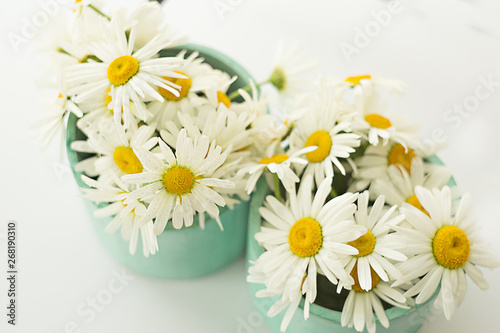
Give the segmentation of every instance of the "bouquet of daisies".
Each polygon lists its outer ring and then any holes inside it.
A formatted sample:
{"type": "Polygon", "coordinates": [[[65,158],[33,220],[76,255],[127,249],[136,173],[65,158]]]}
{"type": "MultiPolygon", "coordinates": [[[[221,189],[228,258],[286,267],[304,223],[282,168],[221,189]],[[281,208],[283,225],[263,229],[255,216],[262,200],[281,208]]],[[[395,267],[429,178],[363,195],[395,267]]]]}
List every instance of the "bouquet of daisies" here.
{"type": "Polygon", "coordinates": [[[206,217],[214,219],[222,226],[219,216],[222,207],[233,208],[238,202],[249,198],[245,188],[250,176],[242,170],[245,162],[261,155],[260,149],[275,140],[277,129],[267,112],[266,102],[259,95],[255,86],[230,93],[232,84],[237,78],[211,66],[196,52],[183,50],[174,56],[163,56],[163,50],[170,49],[184,41],[169,27],[164,24],[163,12],[157,2],[146,2],[131,12],[121,8],[109,16],[96,6],[82,1],[76,3],[71,17],[64,24],[64,36],[56,40],[54,49],[58,75],[58,99],[49,110],[50,115],[39,123],[45,134],[44,139],[48,142],[63,126],[70,114],[79,118],[76,124],[84,139],[73,141],[70,148],[85,157],[74,167],[88,187],[83,189],[85,197],[101,205],[95,213],[97,217],[114,217],[105,230],[111,233],[121,230],[123,238],[130,241],[130,252],[134,254],[140,236],[145,257],[158,251],[157,236],[163,232],[170,221],[175,229],[190,227],[197,223],[203,229],[206,217]]]}
{"type": "Polygon", "coordinates": [[[247,167],[250,175],[247,190],[254,190],[256,174],[265,175],[270,193],[260,207],[261,225],[254,238],[265,250],[249,267],[248,282],[264,284],[265,288],[257,292],[257,297],[277,297],[278,301],[269,308],[268,316],[272,317],[285,311],[280,330],[285,332],[301,301],[305,320],[309,317],[310,305],[314,303],[342,312],[341,325],[372,333],[376,331],[376,317],[385,328],[391,325],[384,311],[390,307],[408,308],[426,302],[437,293],[435,301],[449,320],[465,296],[467,275],[482,289],[489,287],[477,266],[494,267],[499,265],[477,234],[475,225],[469,213],[470,194],[460,195],[454,186],[450,171],[439,163],[433,153],[418,138],[418,127],[406,123],[404,119],[388,112],[382,97],[384,93],[400,93],[405,89],[403,83],[374,76],[364,75],[348,78],[343,81],[326,78],[318,79],[311,92],[297,98],[293,107],[289,107],[288,128],[280,143],[269,147],[265,156],[247,167]]]}
{"type": "Polygon", "coordinates": [[[269,317],[286,311],[280,329],[285,331],[301,302],[307,320],[311,303],[340,305],[342,325],[375,333],[375,315],[384,327],[390,324],[383,310],[389,307],[407,308],[425,302],[438,293],[435,301],[449,319],[466,294],[466,275],[482,288],[489,287],[477,266],[494,267],[499,265],[477,234],[473,219],[469,214],[470,196],[456,192],[450,171],[435,161],[434,151],[425,148],[418,137],[418,128],[397,115],[388,115],[382,93],[403,93],[404,85],[397,81],[366,75],[339,80],[321,77],[312,85],[305,84],[302,74],[310,72],[312,62],[303,60],[296,47],[280,50],[269,80],[237,90],[231,87],[237,78],[211,66],[196,52],[182,50],[173,57],[163,52],[185,42],[166,24],[158,3],[148,2],[131,11],[120,9],[109,15],[93,3],[77,0],[72,14],[55,40],[54,53],[58,97],[38,126],[44,131],[44,146],[62,128],[68,117],[75,117],[83,139],[72,142],[71,148],[85,156],[75,167],[88,187],[83,189],[85,197],[101,205],[95,216],[113,218],[105,230],[111,233],[119,230],[134,254],[140,236],[145,257],[158,251],[157,236],[163,233],[169,222],[177,229],[198,225],[204,229],[206,217],[216,220],[222,228],[219,213],[245,199],[261,185],[271,192],[260,207],[261,225],[255,238],[265,251],[249,268],[248,281],[265,285],[256,296],[280,299],[268,310],[269,317]],[[280,98],[271,101],[260,92],[265,91],[280,98]]]}

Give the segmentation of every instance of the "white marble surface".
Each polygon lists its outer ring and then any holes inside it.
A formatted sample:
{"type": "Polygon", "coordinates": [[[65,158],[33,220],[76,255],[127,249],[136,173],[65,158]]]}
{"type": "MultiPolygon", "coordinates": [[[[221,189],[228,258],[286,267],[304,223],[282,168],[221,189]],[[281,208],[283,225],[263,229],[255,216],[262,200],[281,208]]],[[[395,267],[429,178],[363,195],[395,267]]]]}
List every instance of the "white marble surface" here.
{"type": "MultiPolygon", "coordinates": [[[[446,136],[450,144],[439,155],[452,170],[458,183],[473,194],[478,221],[492,247],[500,254],[500,206],[498,166],[500,162],[500,88],[499,84],[472,111],[460,115],[451,113],[455,104],[471,102],[482,77],[500,83],[500,28],[498,18],[500,3],[490,0],[401,1],[401,12],[390,15],[392,20],[348,61],[340,50],[341,43],[354,43],[356,31],[374,24],[373,12],[388,8],[388,1],[264,0],[169,0],[167,17],[192,36],[192,41],[214,47],[238,60],[260,80],[267,75],[275,46],[279,40],[296,40],[319,59],[319,70],[329,75],[343,77],[353,74],[381,72],[388,76],[408,81],[411,88],[405,97],[394,101],[394,107],[404,109],[412,119],[424,123],[424,138],[446,136]],[[214,6],[227,4],[231,8],[220,16],[214,6]]],[[[58,148],[53,147],[41,155],[27,128],[36,118],[38,111],[52,96],[36,87],[32,81],[43,71],[32,62],[34,40],[30,39],[16,53],[7,40],[8,32],[19,33],[24,22],[42,9],[38,0],[3,1],[0,13],[2,75],[0,81],[2,99],[0,128],[1,224],[12,219],[19,221],[19,299],[18,325],[14,328],[5,324],[5,310],[0,310],[0,331],[49,333],[74,332],[90,333],[113,332],[225,333],[234,332],[269,333],[264,325],[244,330],[241,323],[254,313],[247,291],[243,258],[216,274],[196,281],[163,281],[146,278],[128,272],[134,279],[93,317],[77,315],[77,309],[87,310],[85,303],[107,288],[115,273],[123,271],[97,241],[71,175],[60,161],[58,148]],[[79,330],[71,330],[72,321],[79,330]]],[[[500,311],[500,269],[483,271],[491,284],[489,291],[482,291],[470,282],[465,301],[450,323],[440,314],[432,316],[422,332],[433,333],[498,332],[498,315],[500,311]]],[[[0,272],[0,304],[6,301],[6,284],[0,272]]],[[[0,258],[0,271],[4,273],[5,257],[2,243],[0,258]]],[[[112,0],[111,5],[141,2],[112,0]]]]}

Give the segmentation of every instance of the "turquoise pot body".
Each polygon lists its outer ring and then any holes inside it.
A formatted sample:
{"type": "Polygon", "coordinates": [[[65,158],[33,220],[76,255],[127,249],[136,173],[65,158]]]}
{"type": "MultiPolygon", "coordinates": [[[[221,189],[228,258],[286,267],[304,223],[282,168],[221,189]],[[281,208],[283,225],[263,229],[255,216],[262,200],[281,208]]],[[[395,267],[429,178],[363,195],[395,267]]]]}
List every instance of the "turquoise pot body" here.
{"type": "MultiPolygon", "coordinates": [[[[341,312],[325,308],[315,304],[311,304],[310,309],[310,317],[306,321],[303,316],[303,302],[301,302],[300,307],[295,313],[285,333],[353,333],[357,332],[354,328],[342,327],[340,323],[341,321],[341,312]]],[[[427,302],[408,309],[403,309],[395,307],[386,310],[386,314],[390,322],[389,328],[383,327],[377,319],[377,333],[417,333],[425,321],[438,294],[438,290],[436,292],[427,302]]],[[[257,189],[251,197],[248,230],[247,257],[248,261],[255,261],[265,250],[258,244],[254,237],[255,234],[260,231],[261,218],[259,213],[259,209],[267,195],[271,194],[265,182],[261,179],[258,184],[257,189]]],[[[267,317],[267,313],[269,309],[274,303],[278,301],[279,297],[269,298],[257,298],[255,295],[258,290],[264,289],[264,285],[259,284],[249,283],[249,289],[253,303],[273,332],[280,333],[280,327],[285,311],[272,318],[267,317]]],[[[436,164],[444,165],[436,156],[430,156],[427,161],[436,164]]],[[[448,186],[456,186],[455,180],[451,179],[448,186]]]]}
{"type": "MultiPolygon", "coordinates": [[[[200,228],[196,218],[192,227],[175,230],[169,222],[165,231],[157,237],[159,250],[155,255],[150,255],[147,259],[142,252],[142,243],[140,236],[135,255],[130,254],[128,241],[123,240],[119,231],[113,234],[105,233],[105,227],[113,218],[95,218],[92,213],[99,207],[88,199],[83,199],[90,214],[90,220],[101,242],[115,258],[125,266],[141,274],[153,277],[171,279],[188,279],[202,277],[218,270],[230,263],[242,254],[246,244],[249,203],[244,201],[236,205],[232,211],[226,208],[220,208],[220,218],[225,231],[220,230],[216,221],[207,218],[204,231],[200,228]]],[[[190,44],[162,51],[160,56],[174,56],[184,49],[188,50],[188,55],[193,51],[198,51],[205,61],[215,68],[227,72],[231,77],[237,74],[238,78],[231,87],[233,91],[247,86],[251,77],[245,69],[228,57],[210,48],[198,45],[190,44]]],[[[81,173],[75,171],[75,165],[85,156],[72,150],[70,146],[73,141],[85,139],[84,135],[76,127],[77,118],[72,114],[68,120],[66,145],[69,163],[79,188],[89,188],[81,179],[81,173]]]]}

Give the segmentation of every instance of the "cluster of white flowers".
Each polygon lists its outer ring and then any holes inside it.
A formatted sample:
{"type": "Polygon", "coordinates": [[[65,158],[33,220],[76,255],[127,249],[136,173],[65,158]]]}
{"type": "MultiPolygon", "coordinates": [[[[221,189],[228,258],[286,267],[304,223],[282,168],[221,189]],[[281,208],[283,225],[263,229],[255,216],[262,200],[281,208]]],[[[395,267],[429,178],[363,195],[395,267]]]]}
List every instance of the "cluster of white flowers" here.
{"type": "Polygon", "coordinates": [[[262,176],[274,195],[269,195],[260,209],[262,225],[255,238],[266,251],[250,266],[248,281],[265,285],[258,297],[280,296],[268,314],[274,316],[286,309],[281,329],[285,331],[302,299],[305,319],[318,294],[317,274],[325,276],[339,293],[344,289],[349,291],[342,310],[341,325],[375,333],[377,319],[385,328],[390,325],[384,311],[385,306],[409,307],[425,302],[440,288],[436,301],[449,319],[465,296],[466,274],[483,289],[488,286],[477,266],[495,267],[498,263],[478,237],[468,211],[470,200],[468,195],[452,195],[449,186],[451,174],[445,167],[431,163],[432,152],[425,150],[418,137],[418,127],[406,124],[399,114],[388,114],[381,92],[398,93],[404,92],[404,83],[366,74],[339,80],[321,77],[312,85],[304,80],[315,62],[304,60],[297,47],[281,49],[268,80],[239,89],[233,88],[237,79],[205,62],[198,52],[177,47],[183,42],[165,22],[160,6],[154,2],[148,2],[131,11],[121,9],[108,16],[91,1],[76,1],[72,15],[56,40],[58,97],[48,116],[38,124],[45,134],[43,145],[47,144],[69,116],[79,118],[76,124],[84,139],[72,141],[71,148],[86,157],[74,166],[88,187],[83,190],[87,198],[102,205],[95,213],[99,217],[114,217],[106,229],[110,233],[121,229],[122,237],[130,241],[130,252],[135,253],[140,234],[145,257],[159,251],[157,239],[170,221],[175,229],[194,226],[196,220],[204,229],[206,215],[216,220],[222,230],[219,208],[227,206],[231,209],[241,200],[248,200],[262,176]],[[274,89],[281,97],[275,110],[258,88],[265,85],[274,89]],[[166,57],[161,51],[175,48],[178,53],[166,57]]]}
{"type": "Polygon", "coordinates": [[[64,32],[55,42],[54,49],[57,55],[59,96],[51,114],[39,123],[44,130],[44,144],[49,142],[71,113],[78,118],[76,123],[83,139],[71,141],[71,148],[78,153],[80,160],[74,167],[89,188],[83,189],[87,198],[105,206],[94,213],[98,217],[114,216],[106,231],[114,232],[121,228],[123,238],[130,241],[130,252],[135,253],[140,234],[145,256],[156,253],[158,246],[157,238],[165,229],[169,220],[176,229],[193,226],[196,222],[204,229],[206,215],[216,220],[222,230],[223,226],[219,216],[221,207],[232,209],[241,200],[248,200],[246,185],[251,175],[242,171],[244,162],[259,156],[263,145],[268,145],[280,137],[279,129],[267,114],[267,104],[251,81],[247,90],[233,88],[234,83],[238,78],[212,66],[195,50],[182,48],[179,44],[182,40],[164,23],[165,19],[159,3],[147,2],[130,11],[121,9],[108,16],[92,2],[76,2],[64,32]],[[161,50],[169,50],[172,56],[166,56],[161,50]]]}
{"type": "MultiPolygon", "coordinates": [[[[315,84],[313,92],[299,97],[290,112],[287,134],[280,144],[269,148],[266,156],[248,169],[252,175],[266,172],[269,187],[274,190],[274,195],[269,195],[260,209],[263,224],[254,239],[266,250],[249,268],[248,282],[264,284],[265,288],[257,293],[258,297],[280,297],[267,314],[272,317],[285,310],[280,330],[285,331],[302,299],[305,320],[309,317],[310,305],[323,290],[317,288],[318,274],[325,276],[339,291],[346,289],[350,290],[344,302],[341,320],[342,326],[353,327],[361,333],[365,328],[371,333],[376,332],[376,318],[386,328],[390,324],[384,309],[388,306],[407,308],[425,302],[439,289],[436,304],[443,308],[448,320],[465,296],[465,273],[483,289],[488,286],[477,266],[494,267],[499,264],[478,237],[468,212],[469,196],[465,194],[461,200],[452,197],[450,187],[451,173],[443,166],[431,163],[431,152],[425,150],[418,137],[418,126],[406,125],[399,115],[389,115],[381,98],[383,91],[402,93],[404,86],[401,82],[363,75],[340,81],[322,77],[315,84]]],[[[253,190],[258,175],[250,178],[247,190],[253,190]]],[[[287,74],[282,72],[283,81],[287,74]]]]}

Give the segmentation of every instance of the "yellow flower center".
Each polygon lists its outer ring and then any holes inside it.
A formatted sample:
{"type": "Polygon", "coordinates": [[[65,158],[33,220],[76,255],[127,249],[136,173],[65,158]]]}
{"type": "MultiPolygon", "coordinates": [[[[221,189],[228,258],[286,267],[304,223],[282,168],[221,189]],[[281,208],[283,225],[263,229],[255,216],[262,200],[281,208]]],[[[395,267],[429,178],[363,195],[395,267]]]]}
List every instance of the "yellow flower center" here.
{"type": "Polygon", "coordinates": [[[364,79],[371,79],[371,76],[369,75],[359,75],[361,76],[356,76],[348,77],[345,81],[350,83],[354,85],[356,85],[360,84],[360,81],[364,79]]]}
{"type": "Polygon", "coordinates": [[[132,148],[126,147],[121,146],[116,148],[113,154],[113,159],[119,169],[127,174],[134,174],[142,172],[143,168],[142,164],[135,154],[132,148]]]}
{"type": "Polygon", "coordinates": [[[305,147],[318,146],[316,150],[305,154],[306,158],[311,162],[320,162],[324,160],[328,156],[329,156],[332,144],[332,141],[329,133],[323,130],[318,130],[309,136],[305,143],[305,147]]]}
{"type": "Polygon", "coordinates": [[[400,144],[396,144],[391,150],[388,156],[388,161],[390,165],[396,165],[398,164],[405,168],[409,174],[411,170],[411,162],[415,156],[415,152],[409,147],[407,152],[404,147],[400,144]]]}
{"type": "Polygon", "coordinates": [[[269,158],[264,158],[260,160],[258,164],[264,164],[277,163],[277,164],[281,163],[285,161],[289,158],[286,154],[277,154],[269,158]]]}
{"type": "Polygon", "coordinates": [[[430,215],[421,204],[418,199],[416,195],[414,195],[410,197],[405,201],[409,204],[415,207],[430,217],[430,215]]]}
{"type": "Polygon", "coordinates": [[[193,173],[187,168],[176,165],[167,170],[163,176],[162,182],[168,192],[178,195],[183,195],[190,192],[195,182],[195,177],[193,173]]]}
{"type": "Polygon", "coordinates": [[[450,269],[456,269],[462,267],[467,261],[469,257],[471,245],[464,231],[455,226],[444,226],[437,231],[432,241],[432,247],[434,256],[436,260],[440,265],[450,269]]]}
{"type": "MultiPolygon", "coordinates": [[[[353,278],[355,282],[352,286],[352,289],[358,292],[366,292],[368,291],[362,289],[359,282],[359,279],[357,271],[357,263],[356,263],[353,268],[350,274],[353,278]]],[[[372,285],[370,289],[371,290],[377,285],[380,280],[380,278],[376,272],[374,271],[372,267],[370,267],[370,271],[371,275],[372,285]]]]}
{"type": "Polygon", "coordinates": [[[376,243],[376,239],[371,232],[372,231],[366,231],[368,232],[364,235],[353,241],[347,243],[357,249],[358,249],[359,253],[356,257],[363,257],[368,255],[372,253],[374,249],[376,243]]]}
{"type": "Polygon", "coordinates": [[[365,120],[373,127],[381,129],[385,129],[389,128],[393,125],[392,124],[389,119],[380,115],[376,114],[369,114],[365,116],[365,120]]]}
{"type": "Polygon", "coordinates": [[[295,223],[290,230],[288,238],[288,242],[293,253],[300,257],[308,257],[316,255],[322,247],[323,241],[322,229],[320,223],[310,217],[306,217],[295,222],[295,223]]]}
{"type": "Polygon", "coordinates": [[[114,60],[109,66],[107,70],[107,75],[108,79],[113,85],[118,86],[126,84],[139,70],[139,64],[138,60],[131,56],[125,55],[127,56],[122,56],[114,60]]]}
{"type": "MultiPolygon", "coordinates": [[[[164,79],[180,86],[181,86],[181,90],[179,91],[180,95],[178,97],[176,96],[171,92],[161,87],[159,89],[160,94],[166,99],[170,101],[178,101],[182,99],[187,96],[188,93],[192,84],[192,82],[191,78],[187,77],[188,78],[179,78],[163,77],[163,79],[164,79]]],[[[189,76],[184,73],[179,71],[175,71],[176,73],[181,74],[187,76],[189,76]]]]}
{"type": "Polygon", "coordinates": [[[231,104],[231,100],[229,98],[225,93],[221,91],[217,91],[217,97],[219,105],[221,103],[225,105],[225,106],[229,108],[231,104]]]}

